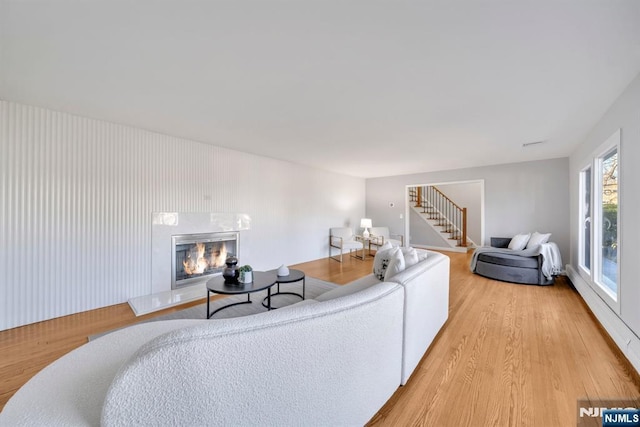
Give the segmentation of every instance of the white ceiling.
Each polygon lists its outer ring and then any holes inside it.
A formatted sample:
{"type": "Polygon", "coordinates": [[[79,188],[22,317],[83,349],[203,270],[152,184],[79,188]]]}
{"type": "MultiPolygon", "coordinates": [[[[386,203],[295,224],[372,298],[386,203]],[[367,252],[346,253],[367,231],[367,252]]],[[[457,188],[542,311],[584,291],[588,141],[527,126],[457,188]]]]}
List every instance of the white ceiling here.
{"type": "Polygon", "coordinates": [[[568,156],[640,70],[640,1],[590,0],[481,1],[269,0],[182,1],[122,0],[0,0],[0,99],[26,103],[133,126],[360,177],[374,177],[568,156]],[[521,144],[541,140],[547,143],[524,149],[521,144]]]}

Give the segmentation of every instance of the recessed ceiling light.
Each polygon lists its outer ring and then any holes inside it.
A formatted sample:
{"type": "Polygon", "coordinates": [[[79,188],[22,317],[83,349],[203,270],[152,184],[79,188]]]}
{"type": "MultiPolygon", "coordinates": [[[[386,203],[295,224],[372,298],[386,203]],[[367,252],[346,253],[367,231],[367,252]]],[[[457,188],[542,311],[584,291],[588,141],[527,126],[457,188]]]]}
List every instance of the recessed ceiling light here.
{"type": "Polygon", "coordinates": [[[535,145],[542,144],[548,142],[545,140],[541,141],[537,141],[533,142],[525,143],[522,144],[522,147],[525,148],[535,145]]]}

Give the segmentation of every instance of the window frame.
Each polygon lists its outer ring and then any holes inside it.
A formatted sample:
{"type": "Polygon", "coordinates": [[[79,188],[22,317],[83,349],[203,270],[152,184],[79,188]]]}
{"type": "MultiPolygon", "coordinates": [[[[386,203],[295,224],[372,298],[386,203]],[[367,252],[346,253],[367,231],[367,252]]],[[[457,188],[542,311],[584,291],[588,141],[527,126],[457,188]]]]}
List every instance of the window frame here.
{"type": "Polygon", "coordinates": [[[591,287],[616,313],[620,314],[620,304],[622,293],[621,271],[622,245],[620,229],[622,189],[621,174],[621,162],[622,158],[620,129],[618,129],[596,150],[590,156],[590,163],[584,166],[580,172],[579,192],[580,204],[579,208],[578,235],[578,266],[579,273],[591,287]],[[617,221],[618,226],[617,239],[617,281],[615,293],[600,281],[602,270],[602,186],[603,159],[613,151],[617,151],[618,161],[617,170],[618,180],[617,184],[618,198],[617,221]],[[583,181],[584,173],[591,167],[591,213],[590,236],[590,270],[587,270],[583,264],[584,256],[584,235],[583,220],[585,211],[583,205],[585,185],[583,181]]]}
{"type": "Polygon", "coordinates": [[[589,164],[580,171],[579,178],[579,206],[578,243],[579,247],[578,256],[578,264],[579,268],[584,275],[591,277],[591,273],[593,269],[593,195],[593,180],[594,174],[593,169],[593,165],[589,164]],[[589,180],[590,189],[589,202],[591,211],[589,217],[589,242],[590,246],[589,257],[589,268],[587,268],[585,261],[585,229],[584,225],[586,209],[585,206],[585,193],[586,189],[585,180],[587,171],[590,173],[589,180]]]}

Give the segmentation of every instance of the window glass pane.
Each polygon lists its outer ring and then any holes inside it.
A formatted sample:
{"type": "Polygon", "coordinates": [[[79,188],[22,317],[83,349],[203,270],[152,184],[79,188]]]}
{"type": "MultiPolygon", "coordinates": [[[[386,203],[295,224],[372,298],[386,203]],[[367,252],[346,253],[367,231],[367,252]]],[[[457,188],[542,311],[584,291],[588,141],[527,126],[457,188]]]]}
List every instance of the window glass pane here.
{"type": "Polygon", "coordinates": [[[601,180],[602,184],[601,195],[602,204],[601,209],[601,253],[602,261],[600,275],[600,282],[615,293],[617,293],[618,275],[618,226],[617,222],[618,214],[618,151],[614,150],[602,158],[602,175],[601,180]]]}
{"type": "Polygon", "coordinates": [[[582,186],[583,190],[582,199],[583,203],[582,232],[582,241],[583,245],[582,249],[581,264],[586,270],[590,271],[591,267],[591,190],[591,168],[587,168],[582,174],[582,186]]]}

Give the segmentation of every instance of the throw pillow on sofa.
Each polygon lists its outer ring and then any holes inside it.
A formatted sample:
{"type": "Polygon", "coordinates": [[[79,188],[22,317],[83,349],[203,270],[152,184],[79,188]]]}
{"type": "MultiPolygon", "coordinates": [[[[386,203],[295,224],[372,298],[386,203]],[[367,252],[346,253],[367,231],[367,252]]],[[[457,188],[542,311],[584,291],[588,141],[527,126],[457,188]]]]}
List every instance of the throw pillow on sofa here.
{"type": "Polygon", "coordinates": [[[551,233],[538,233],[536,230],[531,236],[526,246],[526,249],[530,249],[545,243],[548,243],[549,239],[550,239],[551,233]]]}
{"type": "Polygon", "coordinates": [[[377,251],[374,258],[373,268],[373,272],[374,276],[380,280],[384,280],[385,274],[390,262],[390,255],[392,250],[394,249],[390,243],[388,241],[382,246],[377,251]]]}
{"type": "Polygon", "coordinates": [[[410,267],[413,265],[417,264],[420,260],[418,254],[418,253],[415,248],[411,247],[408,248],[404,247],[401,250],[404,257],[405,265],[405,269],[410,267]]]}
{"type": "Polygon", "coordinates": [[[405,269],[405,259],[403,254],[399,247],[395,247],[390,251],[389,256],[389,264],[385,272],[384,280],[387,281],[392,277],[399,273],[405,269]]]}
{"type": "Polygon", "coordinates": [[[510,242],[508,246],[509,249],[516,250],[524,250],[531,236],[530,232],[526,234],[519,234],[513,237],[510,242]]]}

